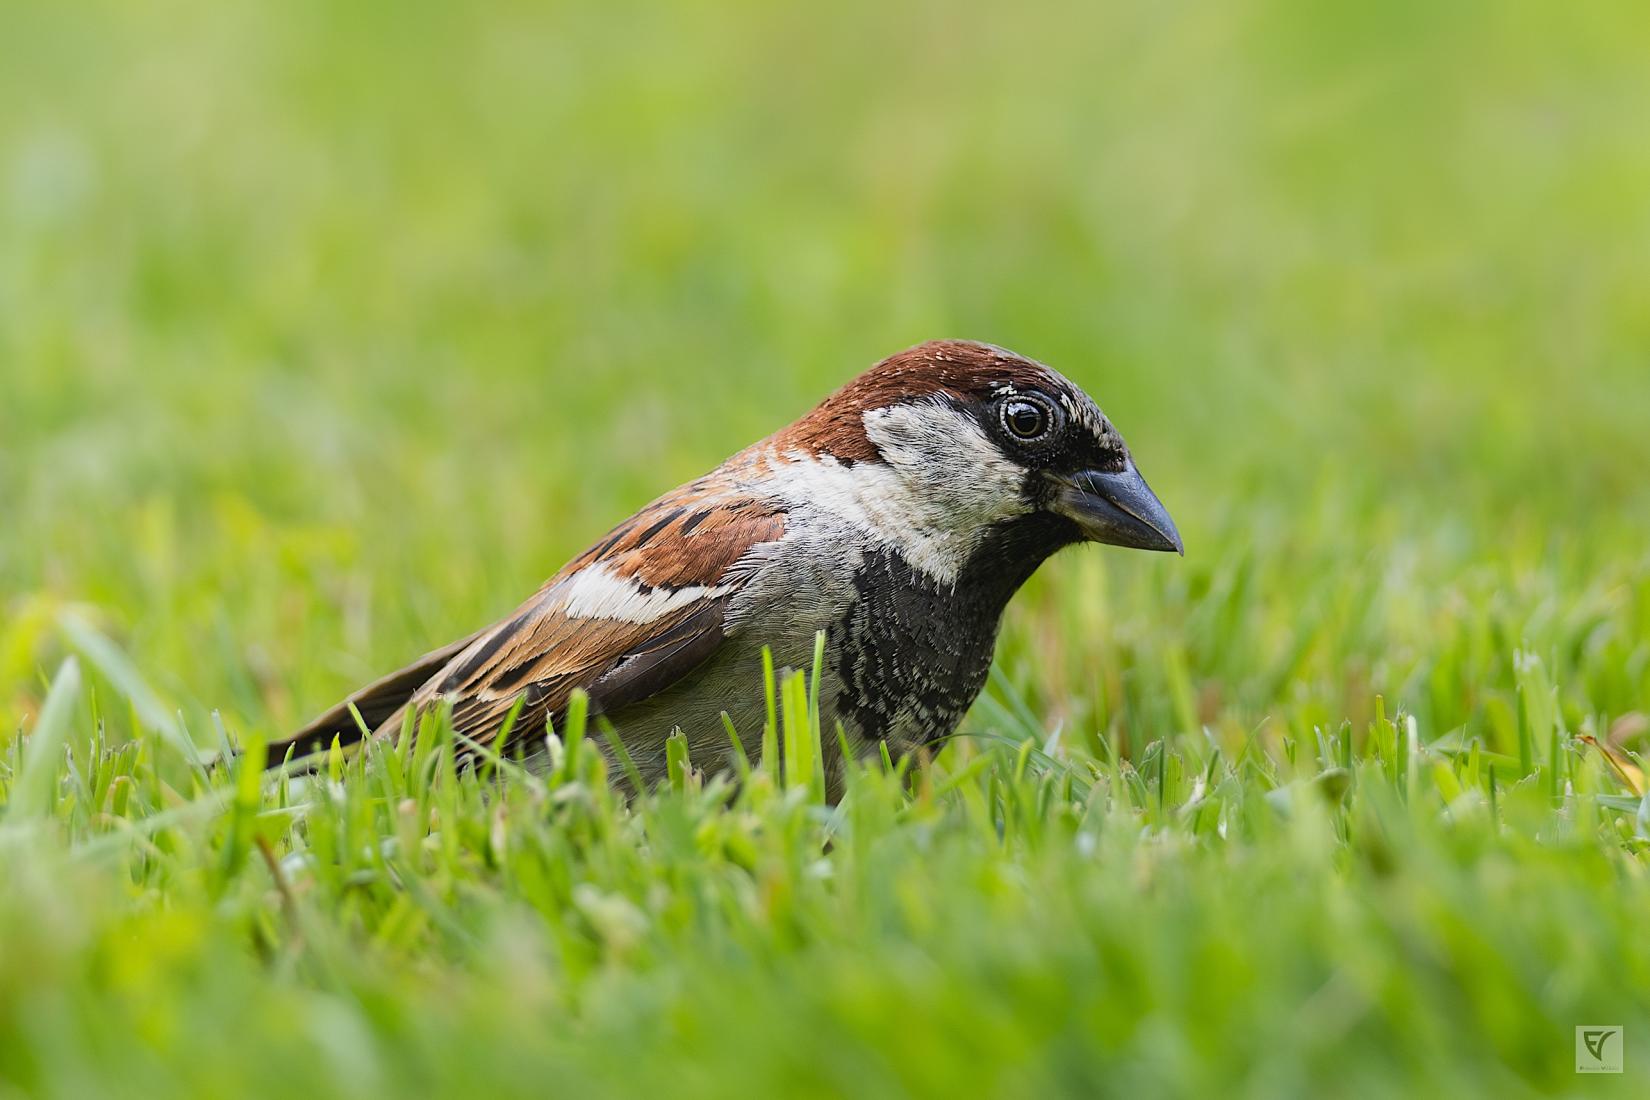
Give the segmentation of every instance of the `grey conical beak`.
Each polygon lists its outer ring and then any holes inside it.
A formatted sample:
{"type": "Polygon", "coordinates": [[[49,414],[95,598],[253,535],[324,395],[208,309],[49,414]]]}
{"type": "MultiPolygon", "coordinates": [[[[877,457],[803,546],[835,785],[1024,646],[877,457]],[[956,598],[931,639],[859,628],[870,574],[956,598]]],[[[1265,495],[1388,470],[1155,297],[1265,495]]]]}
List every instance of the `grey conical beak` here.
{"type": "Polygon", "coordinates": [[[1088,540],[1123,547],[1184,554],[1184,546],[1173,520],[1131,461],[1122,471],[1112,472],[1089,470],[1059,477],[1054,510],[1074,520],[1088,540]]]}

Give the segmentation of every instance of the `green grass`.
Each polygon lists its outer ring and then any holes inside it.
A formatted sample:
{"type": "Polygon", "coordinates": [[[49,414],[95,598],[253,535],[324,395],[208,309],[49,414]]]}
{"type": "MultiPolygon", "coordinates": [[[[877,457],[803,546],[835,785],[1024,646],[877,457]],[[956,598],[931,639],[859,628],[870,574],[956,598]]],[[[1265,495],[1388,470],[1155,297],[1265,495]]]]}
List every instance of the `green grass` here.
{"type": "Polygon", "coordinates": [[[815,17],[734,0],[705,5],[18,3],[6,6],[0,117],[0,1095],[693,1094],[1642,1095],[1650,1059],[1650,821],[1640,769],[1650,726],[1650,157],[1644,16],[1634,4],[1390,3],[1355,12],[1290,0],[1024,7],[850,4],[815,17]],[[939,334],[986,338],[1049,361],[1090,389],[1121,427],[1188,541],[1186,561],[1090,549],[1052,561],[1010,610],[991,686],[958,738],[922,767],[861,773],[838,808],[818,802],[803,685],[775,700],[790,770],[769,761],[736,789],[679,761],[668,787],[623,805],[569,727],[555,774],[454,775],[446,748],[342,762],[322,782],[277,784],[199,758],[285,731],[367,679],[498,616],[618,517],[782,423],[881,354],[939,334]],[[1574,1026],[1625,1023],[1627,1075],[1576,1076],[1574,1026]]]}

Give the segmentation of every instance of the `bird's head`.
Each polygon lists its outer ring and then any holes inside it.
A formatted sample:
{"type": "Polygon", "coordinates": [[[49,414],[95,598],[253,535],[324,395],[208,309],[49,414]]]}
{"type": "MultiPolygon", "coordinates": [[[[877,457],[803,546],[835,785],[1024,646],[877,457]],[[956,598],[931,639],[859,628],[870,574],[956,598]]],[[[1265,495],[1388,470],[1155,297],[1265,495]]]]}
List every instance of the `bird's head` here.
{"type": "Polygon", "coordinates": [[[1185,552],[1174,522],[1140,474],[1122,437],[1087,394],[1053,369],[1002,349],[968,341],[933,341],[892,356],[860,375],[772,441],[778,451],[830,471],[811,488],[822,507],[861,515],[936,579],[949,580],[999,533],[1034,531],[1039,546],[1088,541],[1140,549],[1185,552]]]}

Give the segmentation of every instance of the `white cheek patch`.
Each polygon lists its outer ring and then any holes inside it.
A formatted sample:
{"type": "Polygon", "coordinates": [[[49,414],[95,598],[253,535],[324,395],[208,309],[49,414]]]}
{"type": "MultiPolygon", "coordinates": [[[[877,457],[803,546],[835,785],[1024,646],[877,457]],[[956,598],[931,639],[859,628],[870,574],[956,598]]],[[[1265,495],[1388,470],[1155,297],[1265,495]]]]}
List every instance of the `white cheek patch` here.
{"type": "Polygon", "coordinates": [[[674,589],[662,588],[648,589],[634,579],[613,575],[605,565],[594,564],[579,571],[558,586],[562,600],[562,614],[571,619],[597,619],[638,624],[647,624],[698,600],[722,596],[732,591],[732,586],[688,586],[674,589]]]}
{"type": "Polygon", "coordinates": [[[863,415],[867,438],[878,447],[886,462],[907,482],[922,487],[925,502],[940,526],[973,528],[1026,510],[1021,489],[1027,472],[1003,453],[973,418],[941,402],[924,402],[871,410],[863,415]]]}
{"type": "Polygon", "coordinates": [[[818,510],[848,523],[899,552],[913,566],[940,584],[954,584],[971,554],[992,524],[1030,509],[1021,493],[1026,471],[1007,459],[972,418],[940,402],[923,402],[867,411],[864,415],[865,432],[885,461],[846,466],[830,456],[794,452],[771,459],[765,490],[790,500],[795,508],[818,510]]]}

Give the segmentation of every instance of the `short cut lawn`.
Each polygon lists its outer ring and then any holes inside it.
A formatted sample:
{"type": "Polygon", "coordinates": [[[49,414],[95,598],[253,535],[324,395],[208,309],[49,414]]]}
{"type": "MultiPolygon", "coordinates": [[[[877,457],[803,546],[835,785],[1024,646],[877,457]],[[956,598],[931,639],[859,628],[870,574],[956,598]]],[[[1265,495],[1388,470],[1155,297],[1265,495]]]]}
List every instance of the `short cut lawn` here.
{"type": "Polygon", "coordinates": [[[482,1095],[1636,1096],[1650,1088],[1650,478],[1650,68],[1639,6],[1502,3],[982,5],[855,3],[807,12],[729,0],[701,5],[16,3],[6,6],[0,111],[0,1097],[482,1095]],[[665,785],[626,801],[609,787],[594,725],[542,730],[554,767],[457,769],[444,727],[282,780],[227,761],[419,653],[495,619],[615,520],[784,422],[882,354],[937,335],[985,338],[1049,362],[1089,389],[1122,429],[1187,539],[1186,560],[1085,547],[1051,561],[1010,609],[989,688],[959,734],[922,761],[868,761],[835,807],[819,798],[806,672],[771,682],[773,753],[733,774],[705,774],[682,752],[665,785]],[[1581,1026],[1613,1027],[1624,1074],[1582,1074],[1581,1026]]]}

